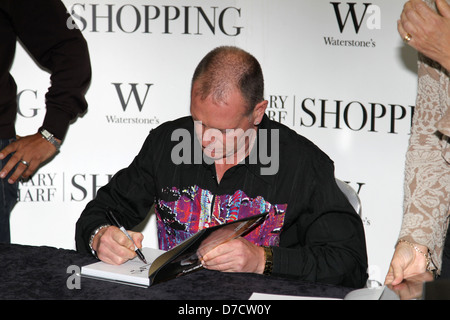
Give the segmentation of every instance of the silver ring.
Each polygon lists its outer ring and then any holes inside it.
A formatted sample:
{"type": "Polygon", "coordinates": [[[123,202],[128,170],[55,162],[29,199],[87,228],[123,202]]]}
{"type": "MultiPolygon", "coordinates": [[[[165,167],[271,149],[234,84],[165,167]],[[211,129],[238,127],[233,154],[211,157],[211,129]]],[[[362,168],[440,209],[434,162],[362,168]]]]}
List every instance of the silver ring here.
{"type": "Polygon", "coordinates": [[[20,160],[21,163],[28,167],[29,167],[30,163],[28,163],[28,162],[24,160],[20,160]]]}

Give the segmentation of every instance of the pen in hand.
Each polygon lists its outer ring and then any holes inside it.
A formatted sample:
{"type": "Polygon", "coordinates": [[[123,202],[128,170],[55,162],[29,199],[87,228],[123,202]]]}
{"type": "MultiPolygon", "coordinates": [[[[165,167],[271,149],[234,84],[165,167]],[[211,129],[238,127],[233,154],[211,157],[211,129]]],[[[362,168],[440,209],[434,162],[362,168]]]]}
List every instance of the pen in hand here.
{"type": "Polygon", "coordinates": [[[106,211],[108,217],[111,222],[117,227],[126,235],[129,240],[131,240],[134,245],[136,254],[137,254],[140,259],[146,264],[147,264],[147,262],[144,256],[139,248],[137,247],[132,238],[126,230],[119,222],[116,218],[111,209],[108,208],[106,211]]]}

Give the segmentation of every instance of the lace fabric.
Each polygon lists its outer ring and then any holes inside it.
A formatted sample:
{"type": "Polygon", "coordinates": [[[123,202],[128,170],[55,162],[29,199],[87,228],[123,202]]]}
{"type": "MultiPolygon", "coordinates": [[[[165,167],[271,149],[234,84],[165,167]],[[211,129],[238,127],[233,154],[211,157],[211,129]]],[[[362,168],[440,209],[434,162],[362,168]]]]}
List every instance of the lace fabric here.
{"type": "MultiPolygon", "coordinates": [[[[449,220],[450,190],[450,147],[449,143],[450,131],[450,96],[449,73],[436,62],[419,53],[418,66],[418,88],[416,104],[410,140],[406,156],[404,190],[404,212],[402,225],[399,238],[427,246],[431,253],[432,261],[439,274],[441,267],[442,253],[447,232],[449,220]]],[[[428,5],[433,5],[434,1],[427,0],[428,5]]]]}

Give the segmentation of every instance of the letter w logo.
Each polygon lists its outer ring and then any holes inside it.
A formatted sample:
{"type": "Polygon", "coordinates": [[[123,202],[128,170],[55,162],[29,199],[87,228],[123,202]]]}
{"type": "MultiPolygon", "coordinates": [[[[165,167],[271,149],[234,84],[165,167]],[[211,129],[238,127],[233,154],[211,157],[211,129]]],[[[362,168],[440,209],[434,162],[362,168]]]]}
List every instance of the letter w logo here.
{"type": "Polygon", "coordinates": [[[349,9],[346,16],[344,21],[343,22],[339,7],[341,3],[339,2],[329,2],[333,5],[337,20],[341,34],[343,32],[348,19],[350,14],[356,33],[360,32],[359,31],[367,11],[368,7],[371,6],[371,3],[363,3],[365,7],[364,6],[364,11],[359,21],[358,20],[355,9],[355,4],[357,3],[347,3],[349,7],[349,9]]]}
{"type": "Polygon", "coordinates": [[[143,97],[142,101],[137,90],[137,85],[139,84],[134,83],[130,83],[131,88],[130,92],[126,101],[125,100],[121,88],[122,83],[112,83],[115,87],[119,97],[120,102],[124,111],[126,111],[126,109],[130,101],[132,95],[134,96],[136,103],[140,112],[142,109],[148,94],[150,87],[154,84],[145,84],[147,87],[144,98],[143,97]]]}

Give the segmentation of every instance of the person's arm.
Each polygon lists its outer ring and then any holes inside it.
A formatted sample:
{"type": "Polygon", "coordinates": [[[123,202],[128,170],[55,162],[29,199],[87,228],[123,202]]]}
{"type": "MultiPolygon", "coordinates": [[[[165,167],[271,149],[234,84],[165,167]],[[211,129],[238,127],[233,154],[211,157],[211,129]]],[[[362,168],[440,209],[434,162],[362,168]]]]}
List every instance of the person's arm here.
{"type": "MultiPolygon", "coordinates": [[[[134,250],[130,251],[131,243],[117,227],[100,227],[111,225],[106,214],[107,207],[115,210],[118,221],[128,230],[132,229],[146,218],[153,204],[155,195],[154,166],[153,152],[157,152],[152,145],[152,134],[150,134],[139,153],[128,167],[116,173],[108,184],[99,189],[96,198],[88,203],[77,222],[76,227],[76,246],[78,251],[82,253],[90,253],[95,250],[99,258],[108,262],[118,264],[128,259],[130,255],[134,256],[134,250]]],[[[140,245],[142,239],[140,234],[134,234],[133,239],[140,245]]]]}
{"type": "Polygon", "coordinates": [[[299,213],[295,223],[282,228],[280,247],[273,247],[273,275],[291,277],[303,280],[341,285],[358,288],[365,285],[367,278],[367,257],[365,236],[362,221],[336,183],[334,176],[334,167],[331,161],[318,158],[313,158],[311,170],[305,170],[304,174],[312,173],[297,186],[297,198],[303,198],[301,207],[287,208],[287,210],[297,209],[299,213]]]}
{"type": "Polygon", "coordinates": [[[41,66],[49,70],[51,84],[45,96],[46,100],[46,114],[42,126],[62,141],[71,121],[87,110],[87,103],[85,97],[91,78],[91,66],[87,43],[79,29],[67,27],[67,21],[70,17],[63,3],[59,0],[46,0],[42,1],[26,0],[15,0],[11,14],[12,24],[19,38],[26,48],[41,66]]]}
{"type": "Polygon", "coordinates": [[[396,284],[407,278],[426,271],[428,260],[424,257],[430,253],[429,267],[440,273],[441,255],[447,228],[446,222],[450,200],[447,183],[450,179],[449,161],[450,157],[446,156],[446,149],[448,149],[448,137],[438,132],[436,125],[447,111],[445,104],[441,104],[440,99],[443,83],[440,83],[444,76],[439,70],[439,65],[430,59],[420,54],[419,58],[418,85],[418,92],[411,133],[408,149],[406,154],[404,192],[404,214],[399,239],[407,241],[399,243],[396,247],[385,282],[389,284],[396,284]]]}
{"type": "MultiPolygon", "coordinates": [[[[55,136],[58,143],[62,142],[71,121],[87,109],[85,94],[91,79],[91,68],[87,44],[79,29],[68,29],[67,24],[68,14],[65,7],[61,1],[55,0],[36,1],[32,0],[16,0],[11,2],[8,14],[15,32],[25,47],[39,64],[50,72],[51,85],[46,95],[46,113],[41,129],[45,129],[55,136]]],[[[18,164],[17,168],[8,181],[13,184],[20,176],[27,178],[43,163],[55,155],[57,151],[56,147],[42,137],[41,133],[38,133],[24,137],[18,137],[17,141],[0,151],[0,159],[6,158],[9,154],[14,153],[10,160],[4,167],[0,173],[0,177],[4,178],[18,164]]]]}

